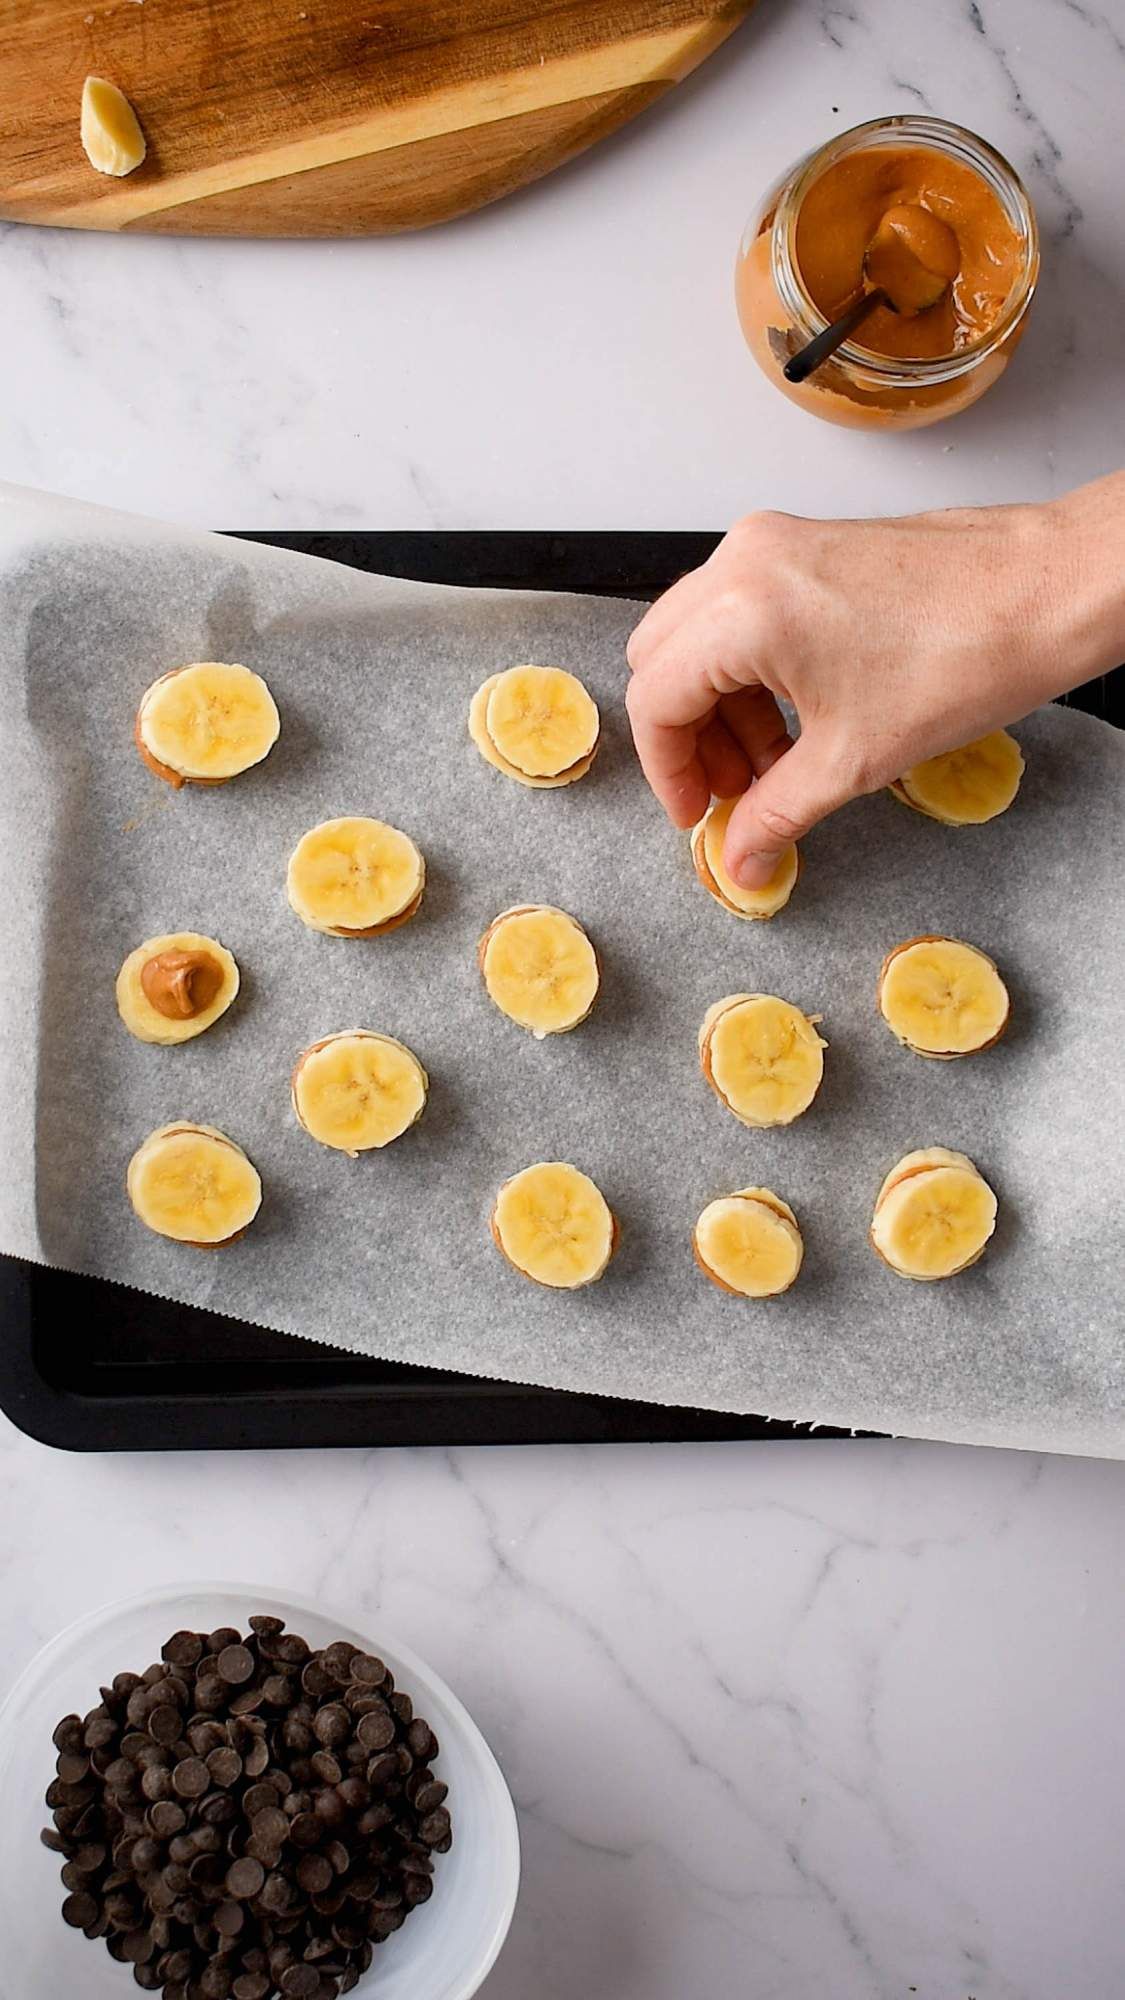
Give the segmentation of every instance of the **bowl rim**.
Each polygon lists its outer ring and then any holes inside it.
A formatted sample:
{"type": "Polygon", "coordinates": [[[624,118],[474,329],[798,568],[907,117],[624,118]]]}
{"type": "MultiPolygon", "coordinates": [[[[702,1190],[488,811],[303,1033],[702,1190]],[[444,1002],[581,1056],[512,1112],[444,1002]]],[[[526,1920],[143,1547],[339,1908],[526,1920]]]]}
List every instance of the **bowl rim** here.
{"type": "MultiPolygon", "coordinates": [[[[303,1614],[340,1625],[342,1631],[361,1631],[367,1620],[357,1621],[334,1606],[275,1586],[232,1580],[191,1578],[109,1601],[79,1616],[48,1639],[28,1661],[0,1703],[0,1772],[4,1765],[3,1743],[9,1721],[24,1695],[54,1661],[87,1634],[102,1629],[120,1615],[133,1611],[154,1610],[195,1595],[262,1602],[263,1607],[303,1614]]],[[[463,1732],[480,1757],[493,1797],[500,1877],[503,1893],[496,1920],[475,1965],[468,1972],[467,1982],[458,1987],[454,2000],[471,2000],[493,1968],[509,1932],[519,1894],[522,1860],[518,1821],[510,1790],[494,1752],[476,1721],[445,1679],[408,1645],[380,1624],[378,1639],[372,1634],[368,1643],[387,1649],[407,1672],[433,1688],[448,1705],[455,1725],[463,1732]]]]}

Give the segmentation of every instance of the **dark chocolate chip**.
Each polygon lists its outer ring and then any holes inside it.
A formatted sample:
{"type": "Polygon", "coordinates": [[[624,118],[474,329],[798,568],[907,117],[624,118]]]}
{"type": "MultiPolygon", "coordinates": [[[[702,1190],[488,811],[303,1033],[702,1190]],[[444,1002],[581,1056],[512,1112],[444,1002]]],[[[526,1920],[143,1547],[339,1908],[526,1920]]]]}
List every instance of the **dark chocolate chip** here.
{"type": "Polygon", "coordinates": [[[319,1853],[307,1853],[302,1856],[297,1865],[297,1880],[301,1888],[308,1894],[322,1893],[330,1887],[334,1878],[333,1866],[324,1855],[319,1853]]]}
{"type": "Polygon", "coordinates": [[[213,1920],[216,1928],[223,1937],[236,1937],[242,1929],[245,1921],[244,1913],[240,1903],[234,1900],[226,1900],[218,1904],[214,1912],[213,1920]]]}
{"type": "Polygon", "coordinates": [[[299,1963],[288,1967],[282,1975],[280,1982],[281,1991],[286,2000],[312,2000],[312,1996],[318,1994],[320,1983],[320,1976],[313,1966],[306,1963],[299,1963]]]}
{"type": "Polygon", "coordinates": [[[244,1973],[235,1979],[232,1990],[233,2000],[265,2000],[265,1996],[269,1993],[271,1982],[267,1973],[257,1971],[244,1973]]]}
{"type": "Polygon", "coordinates": [[[251,1742],[243,1756],[243,1766],[246,1776],[253,1780],[260,1778],[269,1767],[270,1757],[269,1748],[265,1739],[258,1739],[251,1742]]]}
{"type": "Polygon", "coordinates": [[[386,1708],[382,1707],[363,1716],[359,1721],[356,1732],[357,1740],[367,1752],[372,1753],[386,1749],[394,1741],[395,1731],[394,1721],[386,1708]]]}
{"type": "Polygon", "coordinates": [[[238,1752],[230,1746],[215,1748],[207,1757],[207,1768],[213,1783],[225,1789],[233,1786],[242,1774],[243,1762],[238,1752]]]}
{"type": "Polygon", "coordinates": [[[345,1706],[340,1703],[330,1703],[318,1710],[313,1721],[314,1734],[322,1745],[328,1748],[334,1748],[347,1742],[351,1734],[351,1719],[345,1706]]]}
{"type": "Polygon", "coordinates": [[[381,1687],[387,1679],[387,1669],[384,1662],[376,1656],[362,1653],[352,1655],[349,1665],[349,1677],[351,1681],[368,1684],[374,1687],[381,1687]]]}
{"type": "Polygon", "coordinates": [[[206,1764],[199,1758],[193,1756],[184,1759],[176,1766],[172,1774],[173,1791],[182,1799],[194,1799],[202,1797],[209,1789],[210,1779],[206,1764]]]}
{"type": "Polygon", "coordinates": [[[262,1888],[265,1878],[265,1871],[261,1863],[252,1857],[246,1856],[233,1862],[226,1874],[225,1883],[229,1896],[240,1901],[247,1901],[256,1896],[262,1888]]]}
{"type": "Polygon", "coordinates": [[[190,1667],[201,1659],[204,1649],[204,1638],[199,1634],[185,1629],[173,1635],[162,1647],[162,1659],[177,1668],[190,1667]]]}
{"type": "Polygon", "coordinates": [[[94,1922],[99,1914],[99,1907],[94,1897],[86,1891],[76,1891],[66,1897],[62,1905],[63,1920],[71,1927],[80,1929],[94,1922]]]}
{"type": "Polygon", "coordinates": [[[177,1709],[172,1704],[165,1704],[152,1709],[147,1720],[147,1731],[150,1738],[156,1743],[169,1748],[180,1740],[182,1732],[182,1719],[177,1709]]]}

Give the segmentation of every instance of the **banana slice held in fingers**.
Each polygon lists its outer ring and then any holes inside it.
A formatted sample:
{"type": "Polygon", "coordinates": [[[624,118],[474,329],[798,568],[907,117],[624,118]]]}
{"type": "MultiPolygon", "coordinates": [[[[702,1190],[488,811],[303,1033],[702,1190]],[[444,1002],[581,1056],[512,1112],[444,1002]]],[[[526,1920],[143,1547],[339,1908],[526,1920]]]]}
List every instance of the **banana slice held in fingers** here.
{"type": "Polygon", "coordinates": [[[215,939],[191,931],[154,936],[129,954],[118,973],[115,990],[119,1014],[128,1031],[143,1042],[167,1046],[182,1043],[204,1032],[225,1013],[237,995],[240,982],[239,968],[232,954],[215,939]]]}
{"type": "Polygon", "coordinates": [[[616,1218],[593,1180],[568,1162],[540,1162],[524,1169],[502,1184],[489,1219],[493,1239],[507,1262],[533,1282],[551,1289],[576,1290],[601,1278],[617,1247],[619,1231],[616,1218]]]}
{"type": "Polygon", "coordinates": [[[155,681],[143,695],[135,718],[134,737],[143,762],[153,773],[178,789],[186,784],[222,785],[262,761],[274,746],[280,733],[280,715],[264,679],[243,665],[201,661],[170,670],[155,681]]]}
{"type": "Polygon", "coordinates": [[[889,786],[894,795],[915,810],[952,827],[983,824],[1009,809],[1015,798],[1026,766],[1018,743],[1007,731],[999,730],[954,751],[942,753],[911,768],[889,786]]]}
{"type": "Polygon", "coordinates": [[[133,1154],[127,1172],[127,1191],[137,1217],[153,1232],[191,1246],[212,1249],[232,1244],[246,1233],[260,1206],[263,1188],[257,1171],[240,1146],[216,1128],[183,1121],[156,1129],[133,1154]]]}
{"type": "Polygon", "coordinates": [[[741,993],[718,1001],[707,1012],[699,1033],[700,1060],[704,1076],[724,1105],[746,1125],[757,1128],[788,1125],[810,1107],[823,1078],[823,1054],[826,1044],[818,1034],[815,1020],[787,1001],[770,995],[741,993]]]}
{"type": "Polygon", "coordinates": [[[366,816],[334,818],[311,828],[301,838],[288,861],[287,894],[291,908],[308,927],[325,934],[348,938],[371,938],[393,931],[413,919],[421,904],[425,883],[424,857],[410,837],[393,826],[366,816]]]}
{"type": "Polygon", "coordinates": [[[479,942],[478,960],[488,995],[501,1012],[539,1039],[573,1029],[589,1018],[599,989],[600,976],[596,951],[576,918],[552,906],[518,906],[497,916],[479,942]]]}
{"type": "Polygon", "coordinates": [[[691,833],[691,853],[696,872],[703,885],[716,900],[733,915],[743,919],[766,920],[778,913],[788,902],[798,877],[800,864],[796,844],[790,844],[781,854],[770,880],[761,888],[749,889],[738,885],[728,873],[723,862],[723,845],[731,816],[738,801],[729,799],[715,802],[691,833]]]}
{"type": "Polygon", "coordinates": [[[998,1207],[995,1194],[968,1156],[943,1148],[919,1149],[904,1156],[885,1178],[877,1198],[869,1238],[878,1256],[897,1274],[916,1281],[935,1281],[961,1273],[980,1258],[994,1231],[998,1207]]]}
{"type": "Polygon", "coordinates": [[[803,1262],[803,1242],[795,1214],[789,1205],[769,1188],[748,1188],[710,1202],[697,1219],[692,1240],[696,1263],[713,1284],[727,1293],[746,1298],[762,1298],[782,1294],[794,1283],[803,1262]]]}
{"type": "Polygon", "coordinates": [[[489,763],[513,779],[531,788],[558,788],[577,781],[588,773],[599,745],[600,721],[598,708],[579,678],[563,669],[529,664],[515,667],[489,677],[476,692],[470,705],[469,732],[474,744],[489,763]]]}
{"type": "Polygon", "coordinates": [[[357,1029],[326,1036],[303,1051],[292,1072],[291,1095],[295,1113],[303,1129],[321,1144],[355,1158],[362,1151],[384,1148],[416,1124],[425,1108],[429,1082],[425,1069],[411,1050],[391,1036],[365,1029],[357,1029]]]}
{"type": "Polygon", "coordinates": [[[883,960],[876,997],[881,1015],[901,1043],[918,1055],[947,1061],[991,1048],[1005,1032],[1011,1011],[1008,991],[992,959],[972,945],[945,936],[925,935],[902,942],[883,960]]]}

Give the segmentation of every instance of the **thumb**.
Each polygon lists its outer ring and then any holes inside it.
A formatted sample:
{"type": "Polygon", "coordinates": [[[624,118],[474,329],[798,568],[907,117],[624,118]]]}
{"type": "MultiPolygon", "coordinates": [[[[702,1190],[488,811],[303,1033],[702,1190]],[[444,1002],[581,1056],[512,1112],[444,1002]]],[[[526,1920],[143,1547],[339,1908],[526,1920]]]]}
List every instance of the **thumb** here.
{"type": "Polygon", "coordinates": [[[782,851],[850,797],[850,790],[841,782],[840,765],[815,732],[803,733],[739,801],[732,814],[726,834],[723,859],[725,867],[735,882],[748,889],[766,885],[782,851]]]}

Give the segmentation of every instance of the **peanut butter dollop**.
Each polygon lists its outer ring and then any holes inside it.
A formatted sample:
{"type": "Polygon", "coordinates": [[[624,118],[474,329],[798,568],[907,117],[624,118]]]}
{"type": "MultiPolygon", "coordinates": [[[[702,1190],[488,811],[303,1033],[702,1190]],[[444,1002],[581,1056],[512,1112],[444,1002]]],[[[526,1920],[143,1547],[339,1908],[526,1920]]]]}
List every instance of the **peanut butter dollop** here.
{"type": "Polygon", "coordinates": [[[898,313],[912,314],[924,311],[940,302],[960,269],[960,251],[957,236],[948,224],[917,203],[894,204],[886,210],[864,253],[864,274],[868,281],[883,288],[898,313]]]}
{"type": "Polygon", "coordinates": [[[223,982],[223,968],[206,953],[198,950],[169,950],[161,953],[148,960],[141,969],[140,981],[143,992],[155,1010],[168,1019],[190,1019],[205,1011],[215,999],[223,982]]]}

